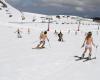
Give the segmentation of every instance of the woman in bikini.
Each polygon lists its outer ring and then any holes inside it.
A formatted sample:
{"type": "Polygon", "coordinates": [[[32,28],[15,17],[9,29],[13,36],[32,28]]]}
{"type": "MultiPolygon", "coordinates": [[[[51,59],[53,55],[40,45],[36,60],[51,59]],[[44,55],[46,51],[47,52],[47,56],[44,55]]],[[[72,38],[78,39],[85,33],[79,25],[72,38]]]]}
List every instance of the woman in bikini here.
{"type": "Polygon", "coordinates": [[[83,48],[85,45],[85,49],[81,57],[84,58],[85,54],[87,51],[88,50],[89,50],[89,54],[87,59],[91,59],[92,46],[92,45],[95,46],[94,41],[93,43],[92,32],[88,32],[86,37],[82,46],[83,48]]]}

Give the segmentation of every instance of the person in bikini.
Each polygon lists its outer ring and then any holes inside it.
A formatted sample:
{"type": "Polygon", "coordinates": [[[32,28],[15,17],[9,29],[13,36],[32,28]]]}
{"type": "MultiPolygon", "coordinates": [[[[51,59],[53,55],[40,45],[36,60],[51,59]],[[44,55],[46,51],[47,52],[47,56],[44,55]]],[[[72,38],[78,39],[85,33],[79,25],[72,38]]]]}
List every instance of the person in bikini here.
{"type": "Polygon", "coordinates": [[[95,46],[94,41],[93,43],[92,32],[88,32],[86,37],[85,38],[84,42],[82,46],[83,48],[85,45],[85,49],[81,57],[82,58],[84,58],[85,54],[87,51],[88,50],[89,50],[89,54],[87,58],[87,59],[91,59],[92,46],[92,45],[95,46]]]}

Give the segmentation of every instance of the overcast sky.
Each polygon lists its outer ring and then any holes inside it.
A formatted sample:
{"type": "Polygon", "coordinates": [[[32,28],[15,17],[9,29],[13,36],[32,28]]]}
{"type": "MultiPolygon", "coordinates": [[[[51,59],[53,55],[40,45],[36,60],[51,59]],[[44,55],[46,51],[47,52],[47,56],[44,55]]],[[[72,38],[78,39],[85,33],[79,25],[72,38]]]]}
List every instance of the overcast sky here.
{"type": "Polygon", "coordinates": [[[59,15],[59,14],[64,15],[70,15],[85,16],[93,17],[96,16],[100,16],[100,0],[6,0],[6,1],[16,8],[23,11],[38,13],[53,15],[53,14],[56,15],[56,14],[59,15]]]}

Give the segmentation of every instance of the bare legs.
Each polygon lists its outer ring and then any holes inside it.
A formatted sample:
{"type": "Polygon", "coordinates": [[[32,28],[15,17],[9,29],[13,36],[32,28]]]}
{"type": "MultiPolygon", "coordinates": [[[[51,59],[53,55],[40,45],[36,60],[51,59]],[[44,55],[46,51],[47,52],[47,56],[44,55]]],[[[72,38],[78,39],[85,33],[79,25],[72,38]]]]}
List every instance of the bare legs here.
{"type": "Polygon", "coordinates": [[[89,48],[85,48],[85,49],[81,57],[84,58],[85,54],[87,51],[88,50],[89,50],[89,54],[87,59],[91,59],[91,55],[92,49],[91,47],[89,48]]]}
{"type": "Polygon", "coordinates": [[[37,45],[38,48],[44,48],[45,42],[46,41],[40,41],[40,44],[37,45]]]}

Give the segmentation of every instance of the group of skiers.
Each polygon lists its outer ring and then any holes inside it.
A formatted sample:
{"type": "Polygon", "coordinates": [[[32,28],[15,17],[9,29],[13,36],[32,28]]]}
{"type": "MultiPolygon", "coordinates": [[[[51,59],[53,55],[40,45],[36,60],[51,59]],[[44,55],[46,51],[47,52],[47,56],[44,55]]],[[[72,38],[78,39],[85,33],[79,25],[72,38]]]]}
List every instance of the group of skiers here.
{"type": "MultiPolygon", "coordinates": [[[[96,48],[96,46],[93,41],[92,32],[88,32],[86,35],[84,42],[82,46],[83,47],[85,47],[85,49],[83,53],[82,54],[81,58],[84,58],[85,56],[86,51],[87,53],[87,50],[89,50],[89,54],[87,59],[91,59],[92,47],[93,46],[95,46],[96,48]]],[[[40,42],[39,43],[36,47],[37,48],[45,48],[45,41],[47,40],[49,43],[48,34],[47,36],[47,31],[42,32],[44,31],[42,31],[40,34],[39,38],[40,42]]],[[[58,37],[58,41],[63,42],[63,34],[60,30],[59,34],[55,29],[55,33],[58,37]]],[[[16,31],[18,35],[18,38],[21,38],[22,37],[20,33],[22,32],[18,29],[16,30],[18,31],[16,31]]],[[[29,32],[29,29],[28,30],[29,32]]]]}
{"type": "MultiPolygon", "coordinates": [[[[38,45],[37,44],[36,48],[45,48],[45,43],[46,39],[49,43],[49,40],[47,35],[47,31],[44,31],[43,33],[43,30],[40,34],[40,38],[39,36],[40,41],[38,45]]],[[[58,36],[58,41],[63,41],[63,35],[61,31],[59,31],[61,32],[57,34],[58,36]]]]}
{"type": "Polygon", "coordinates": [[[58,40],[59,42],[63,42],[63,33],[60,31],[59,33],[55,30],[54,34],[58,36],[58,40]]]}
{"type": "MultiPolygon", "coordinates": [[[[17,37],[20,38],[22,38],[22,33],[21,35],[22,31],[18,28],[15,33],[17,33],[17,37]]],[[[31,30],[30,32],[30,28],[27,29],[28,34],[30,34],[31,30]]]]}
{"type": "MultiPolygon", "coordinates": [[[[88,49],[89,51],[89,53],[87,59],[90,60],[91,59],[92,51],[92,46],[96,47],[97,49],[97,47],[94,43],[92,35],[92,32],[88,32],[83,43],[82,47],[85,47],[85,49],[83,53],[82,54],[81,58],[84,58],[87,51],[88,49]]],[[[43,32],[41,32],[40,37],[40,44],[36,47],[44,48],[46,38],[49,42],[49,40],[47,36],[47,31],[43,32]]],[[[57,34],[56,30],[55,32],[58,36],[58,41],[62,41],[63,43],[63,35],[61,31],[57,34]]]]}

